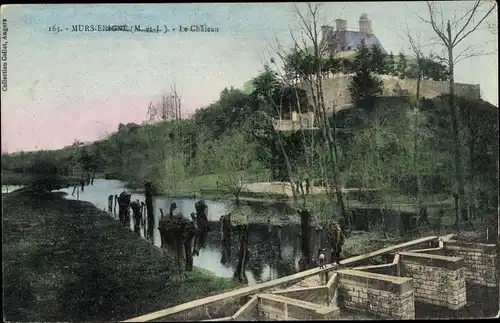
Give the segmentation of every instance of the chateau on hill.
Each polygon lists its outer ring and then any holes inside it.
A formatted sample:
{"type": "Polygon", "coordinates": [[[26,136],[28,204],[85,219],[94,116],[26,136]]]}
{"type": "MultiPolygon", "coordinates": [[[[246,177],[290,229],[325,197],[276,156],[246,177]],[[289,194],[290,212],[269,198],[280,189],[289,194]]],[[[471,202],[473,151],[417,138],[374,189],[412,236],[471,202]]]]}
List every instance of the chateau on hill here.
{"type": "Polygon", "coordinates": [[[341,53],[357,51],[363,40],[368,47],[377,46],[384,54],[386,52],[378,38],[374,34],[372,29],[371,20],[368,19],[367,14],[363,13],[360,17],[359,22],[359,30],[347,30],[347,21],[343,19],[338,19],[335,21],[336,25],[336,29],[332,26],[322,26],[322,39],[320,45],[337,49],[341,53]]]}
{"type": "MultiPolygon", "coordinates": [[[[361,14],[359,21],[359,30],[347,30],[347,20],[336,19],[336,27],[330,26],[322,26],[322,39],[320,45],[336,51],[339,57],[350,57],[355,55],[363,39],[367,47],[377,46],[382,52],[387,54],[380,41],[373,32],[371,23],[366,14],[361,14]]],[[[352,79],[352,75],[338,74],[323,75],[323,91],[326,108],[332,113],[350,107],[350,94],[348,89],[352,79]]],[[[416,94],[417,80],[409,78],[402,79],[397,76],[387,75],[378,75],[383,82],[383,96],[406,96],[416,94]]],[[[274,120],[274,128],[284,131],[295,131],[301,129],[317,130],[313,112],[299,114],[293,111],[288,118],[274,120]]],[[[449,83],[444,81],[420,80],[420,93],[422,97],[430,99],[449,92],[449,83]]],[[[473,84],[455,83],[455,95],[474,99],[480,99],[480,85],[473,84]]],[[[313,104],[311,89],[309,84],[299,83],[298,87],[306,91],[312,106],[313,104]]]]}

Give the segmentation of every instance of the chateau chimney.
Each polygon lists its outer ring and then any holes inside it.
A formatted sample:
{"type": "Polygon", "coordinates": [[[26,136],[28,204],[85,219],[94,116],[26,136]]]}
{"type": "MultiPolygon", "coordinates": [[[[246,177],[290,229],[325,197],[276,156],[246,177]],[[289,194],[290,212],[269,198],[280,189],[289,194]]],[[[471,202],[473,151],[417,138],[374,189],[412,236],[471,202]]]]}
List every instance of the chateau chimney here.
{"type": "Polygon", "coordinates": [[[360,32],[368,34],[372,34],[371,20],[369,20],[366,13],[364,13],[360,16],[359,23],[359,30],[360,32]]]}
{"type": "Polygon", "coordinates": [[[347,28],[347,21],[343,19],[337,19],[335,20],[336,26],[337,31],[345,31],[347,28]]]}
{"type": "Polygon", "coordinates": [[[326,41],[328,37],[333,31],[333,27],[325,25],[323,26],[321,26],[322,34],[322,39],[326,41]]]}

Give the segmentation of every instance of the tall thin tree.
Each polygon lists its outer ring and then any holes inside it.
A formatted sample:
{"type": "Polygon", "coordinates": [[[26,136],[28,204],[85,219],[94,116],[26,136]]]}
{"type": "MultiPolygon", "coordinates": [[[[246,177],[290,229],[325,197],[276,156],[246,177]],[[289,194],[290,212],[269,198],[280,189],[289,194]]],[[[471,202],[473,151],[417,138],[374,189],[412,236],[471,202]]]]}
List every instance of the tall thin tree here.
{"type": "Polygon", "coordinates": [[[484,51],[474,51],[475,46],[469,46],[457,55],[455,51],[460,44],[472,34],[477,31],[480,26],[493,11],[496,7],[496,2],[488,2],[477,0],[472,3],[470,10],[469,8],[463,15],[453,20],[445,20],[442,9],[438,9],[435,3],[430,1],[426,1],[428,12],[428,19],[415,14],[422,22],[429,24],[439,40],[439,43],[445,48],[445,53],[443,56],[435,55],[443,62],[447,64],[449,71],[449,103],[451,119],[451,127],[454,145],[454,161],[455,183],[454,188],[456,227],[460,231],[460,218],[468,220],[465,214],[462,214],[466,208],[464,167],[462,160],[462,147],[460,137],[460,124],[458,108],[455,103],[455,90],[454,77],[455,65],[463,59],[486,54],[484,51]],[[487,7],[485,12],[480,12],[485,6],[487,7]]]}

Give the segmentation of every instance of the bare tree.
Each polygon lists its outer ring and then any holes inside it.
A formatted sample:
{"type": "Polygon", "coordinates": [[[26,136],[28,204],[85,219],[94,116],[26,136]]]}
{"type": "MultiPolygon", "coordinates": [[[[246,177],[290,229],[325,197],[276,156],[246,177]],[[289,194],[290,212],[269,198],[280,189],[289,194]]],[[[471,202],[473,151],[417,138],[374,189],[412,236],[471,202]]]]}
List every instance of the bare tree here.
{"type": "MultiPolygon", "coordinates": [[[[296,39],[292,32],[291,34],[295,47],[295,51],[303,53],[308,59],[299,73],[309,84],[311,90],[314,113],[318,115],[323,136],[328,144],[327,148],[329,159],[329,165],[328,169],[331,170],[335,192],[341,215],[346,223],[346,227],[349,227],[349,221],[340,183],[340,175],[338,167],[339,159],[340,158],[335,124],[333,128],[330,125],[323,90],[323,78],[328,70],[326,62],[328,58],[333,58],[336,53],[335,49],[325,43],[321,43],[320,38],[319,13],[322,5],[308,3],[307,8],[305,13],[301,12],[295,4],[294,11],[301,24],[301,31],[304,36],[301,42],[296,39]]],[[[334,109],[334,103],[332,102],[331,108],[334,109]]]]}
{"type": "Polygon", "coordinates": [[[220,148],[216,153],[216,158],[222,173],[217,177],[221,183],[228,191],[232,193],[235,198],[237,203],[239,203],[240,194],[244,190],[245,186],[244,180],[245,174],[245,170],[247,170],[252,160],[252,152],[255,149],[251,149],[246,141],[243,133],[235,131],[231,136],[227,136],[223,138],[217,143],[220,148]]]}
{"type": "Polygon", "coordinates": [[[422,47],[420,43],[420,34],[417,34],[414,38],[406,25],[405,33],[411,49],[415,55],[417,72],[417,80],[416,95],[414,107],[414,122],[413,126],[414,134],[413,138],[414,142],[413,157],[413,169],[416,180],[416,187],[415,208],[418,215],[419,210],[420,212],[422,186],[420,173],[418,168],[417,155],[419,147],[419,139],[420,129],[419,125],[420,119],[420,90],[422,77],[423,63],[422,47]]]}
{"type": "Polygon", "coordinates": [[[455,49],[468,37],[477,30],[496,7],[496,3],[477,0],[472,3],[472,7],[459,17],[455,17],[453,21],[448,20],[445,22],[442,9],[438,9],[434,2],[427,1],[427,5],[429,16],[428,18],[424,18],[417,14],[416,15],[421,21],[430,25],[436,35],[439,42],[445,49],[445,55],[436,55],[440,60],[448,66],[449,70],[449,104],[451,112],[451,124],[454,146],[455,182],[454,196],[456,208],[455,212],[457,231],[459,227],[460,218],[464,216],[463,213],[466,208],[465,191],[465,186],[464,167],[462,161],[462,147],[460,137],[460,124],[458,108],[455,103],[454,70],[456,64],[462,60],[467,58],[488,54],[483,51],[477,50],[479,46],[468,46],[460,53],[455,53],[455,49]],[[487,5],[486,11],[482,14],[480,10],[487,5]]]}
{"type": "Polygon", "coordinates": [[[160,103],[161,111],[160,110],[161,115],[161,119],[164,121],[173,120],[177,121],[181,119],[181,99],[177,91],[175,85],[171,87],[171,90],[163,95],[160,103]]]}
{"type": "MultiPolygon", "coordinates": [[[[281,117],[283,113],[283,98],[284,94],[281,89],[277,99],[276,96],[276,87],[278,86],[281,88],[281,84],[267,84],[274,79],[274,71],[270,70],[269,66],[266,65],[265,70],[256,81],[261,83],[258,88],[265,91],[265,93],[259,93],[257,98],[259,103],[263,105],[268,106],[272,109],[274,114],[281,117]]],[[[286,168],[292,191],[292,195],[293,203],[296,204],[297,200],[297,195],[294,181],[295,177],[290,159],[284,147],[284,144],[281,132],[275,125],[271,116],[264,112],[262,112],[252,121],[260,123],[260,128],[266,125],[270,125],[272,129],[269,129],[275,139],[274,142],[276,146],[281,153],[284,159],[286,168]]],[[[260,136],[259,134],[255,134],[252,129],[253,135],[260,136]]]]}

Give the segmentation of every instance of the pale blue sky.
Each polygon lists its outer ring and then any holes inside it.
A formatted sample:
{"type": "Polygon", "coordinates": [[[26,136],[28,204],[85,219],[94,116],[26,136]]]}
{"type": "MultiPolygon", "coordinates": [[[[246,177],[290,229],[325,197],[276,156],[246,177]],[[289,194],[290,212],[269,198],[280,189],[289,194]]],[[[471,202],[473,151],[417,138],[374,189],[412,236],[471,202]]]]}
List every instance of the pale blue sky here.
{"type": "MultiPolygon", "coordinates": [[[[298,22],[293,13],[291,3],[248,4],[60,5],[16,5],[2,6],[2,17],[8,21],[8,92],[2,92],[2,150],[6,151],[60,148],[71,143],[73,139],[92,140],[115,130],[120,122],[140,122],[144,120],[149,100],[153,100],[175,83],[182,94],[186,114],[215,101],[224,87],[240,87],[259,72],[268,57],[269,43],[274,44],[276,37],[285,44],[291,44],[289,30],[298,31],[298,22]],[[113,32],[76,33],[72,32],[52,33],[48,31],[49,25],[70,26],[74,24],[94,24],[167,25],[171,26],[201,24],[219,28],[219,33],[188,33],[148,34],[113,32]]],[[[419,33],[423,44],[433,35],[429,27],[420,22],[411,11],[426,15],[426,7],[424,2],[350,2],[324,4],[321,15],[326,23],[341,17],[347,20],[349,27],[357,28],[359,16],[365,12],[372,21],[372,28],[386,50],[396,52],[403,50],[409,53],[408,41],[404,37],[403,28],[406,23],[412,32],[419,33]]],[[[498,106],[498,60],[496,54],[463,61],[456,68],[456,82],[480,84],[484,99],[498,106]]],[[[470,43],[487,43],[489,49],[498,49],[496,38],[484,27],[460,47],[465,48],[470,43]]],[[[463,9],[464,3],[449,1],[443,5],[451,16],[454,8],[463,9]]]]}

